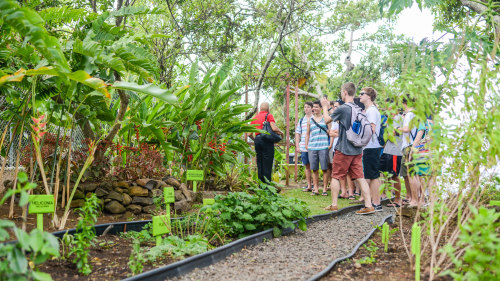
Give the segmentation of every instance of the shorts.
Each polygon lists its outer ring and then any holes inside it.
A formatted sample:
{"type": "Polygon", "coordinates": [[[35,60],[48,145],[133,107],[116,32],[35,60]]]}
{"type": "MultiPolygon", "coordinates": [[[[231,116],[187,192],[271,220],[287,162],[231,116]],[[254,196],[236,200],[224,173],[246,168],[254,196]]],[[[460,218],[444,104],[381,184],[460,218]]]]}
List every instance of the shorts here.
{"type": "Polygon", "coordinates": [[[391,177],[397,175],[395,176],[399,175],[401,167],[402,156],[399,156],[383,153],[380,159],[380,172],[387,172],[391,177]]]}
{"type": "Polygon", "coordinates": [[[310,163],[309,160],[308,152],[301,152],[301,161],[304,166],[308,165],[310,163]]]}
{"type": "Polygon", "coordinates": [[[346,155],[342,153],[337,149],[334,154],[333,167],[331,177],[339,180],[343,180],[349,172],[352,180],[359,179],[364,177],[363,172],[362,158],[362,154],[356,155],[346,155]]]}
{"type": "Polygon", "coordinates": [[[310,168],[314,171],[319,170],[320,163],[321,165],[322,170],[328,170],[329,159],[328,150],[329,149],[324,149],[320,150],[312,150],[308,151],[309,156],[310,168]]]}
{"type": "Polygon", "coordinates": [[[380,152],[382,148],[368,148],[363,150],[363,154],[362,158],[363,168],[364,178],[367,179],[378,179],[380,176],[380,152]]]}
{"type": "Polygon", "coordinates": [[[400,174],[400,176],[405,177],[409,176],[410,174],[413,175],[414,175],[414,165],[415,164],[411,163],[411,159],[410,159],[412,147],[410,146],[409,146],[403,149],[403,155],[401,163],[400,174]],[[410,172],[411,170],[411,174],[410,172]]]}

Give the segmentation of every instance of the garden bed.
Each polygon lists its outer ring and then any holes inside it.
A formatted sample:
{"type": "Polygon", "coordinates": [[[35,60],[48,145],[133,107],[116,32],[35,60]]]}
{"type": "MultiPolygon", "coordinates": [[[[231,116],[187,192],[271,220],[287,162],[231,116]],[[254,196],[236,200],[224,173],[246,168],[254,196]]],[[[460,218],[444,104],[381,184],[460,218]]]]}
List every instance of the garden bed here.
{"type": "MultiPolygon", "coordinates": [[[[357,280],[383,281],[390,280],[398,281],[415,280],[415,274],[411,267],[405,248],[401,233],[400,218],[396,217],[394,224],[390,225],[390,229],[399,228],[390,238],[388,252],[384,253],[384,245],[381,240],[381,232],[377,230],[367,243],[358,250],[352,258],[338,264],[324,277],[319,280],[323,281],[344,280],[346,281],[357,280]],[[363,261],[370,257],[373,251],[375,260],[371,263],[364,263],[363,261]]],[[[411,227],[413,220],[403,216],[402,230],[407,244],[411,236],[411,227]]],[[[435,279],[443,281],[453,280],[449,275],[435,279]]],[[[421,280],[429,279],[422,269],[421,280]]]]}

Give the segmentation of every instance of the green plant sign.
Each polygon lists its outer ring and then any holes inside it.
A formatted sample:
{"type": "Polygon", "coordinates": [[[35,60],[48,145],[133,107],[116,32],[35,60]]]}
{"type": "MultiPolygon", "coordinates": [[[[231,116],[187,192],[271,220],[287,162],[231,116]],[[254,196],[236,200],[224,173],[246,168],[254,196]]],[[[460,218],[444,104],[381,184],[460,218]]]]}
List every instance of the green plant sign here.
{"type": "Polygon", "coordinates": [[[53,213],[55,208],[54,201],[54,195],[30,195],[28,200],[29,204],[29,208],[28,210],[29,214],[37,214],[37,229],[43,231],[43,213],[53,213]]]}
{"type": "Polygon", "coordinates": [[[172,187],[165,187],[164,190],[164,200],[166,204],[174,203],[175,201],[175,195],[174,188],[172,187]]]}
{"type": "Polygon", "coordinates": [[[213,198],[204,198],[203,200],[203,204],[204,206],[211,205],[215,204],[215,199],[213,198]]]}
{"type": "Polygon", "coordinates": [[[168,212],[168,214],[160,216],[154,216],[152,220],[153,226],[153,234],[156,238],[156,244],[159,245],[161,244],[162,238],[161,240],[161,235],[165,234],[170,232],[171,227],[170,226],[170,215],[168,212]]]}
{"type": "Polygon", "coordinates": [[[29,198],[29,214],[53,213],[54,211],[54,196],[52,195],[30,195],[29,198]]]}
{"type": "Polygon", "coordinates": [[[193,191],[196,192],[197,181],[203,181],[204,177],[204,175],[203,170],[187,170],[186,180],[190,180],[193,181],[193,191]]]}

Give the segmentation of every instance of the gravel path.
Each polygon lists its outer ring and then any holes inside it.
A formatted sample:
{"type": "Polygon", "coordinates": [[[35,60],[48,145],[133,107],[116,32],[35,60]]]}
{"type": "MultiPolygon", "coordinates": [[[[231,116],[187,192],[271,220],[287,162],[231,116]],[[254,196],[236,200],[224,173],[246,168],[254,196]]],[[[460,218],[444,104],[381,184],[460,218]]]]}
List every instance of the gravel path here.
{"type": "Polygon", "coordinates": [[[383,212],[362,216],[351,213],[332,219],[316,222],[308,226],[308,230],[304,232],[297,229],[294,233],[271,240],[240,251],[215,264],[202,268],[198,268],[187,274],[173,280],[215,280],[219,281],[232,280],[306,280],[322,270],[336,258],[347,255],[364,236],[372,229],[374,224],[379,224],[383,218],[394,212],[392,208],[385,207],[383,212]]]}

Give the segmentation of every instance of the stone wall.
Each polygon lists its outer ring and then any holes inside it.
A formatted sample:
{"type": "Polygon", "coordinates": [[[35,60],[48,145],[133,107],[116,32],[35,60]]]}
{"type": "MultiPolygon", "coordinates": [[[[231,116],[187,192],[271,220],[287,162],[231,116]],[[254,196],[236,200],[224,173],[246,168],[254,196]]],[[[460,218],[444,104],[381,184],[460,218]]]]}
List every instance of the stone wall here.
{"type": "Polygon", "coordinates": [[[76,192],[71,207],[76,208],[82,206],[86,196],[90,196],[93,192],[103,203],[104,211],[108,213],[119,214],[130,212],[136,215],[143,213],[154,214],[157,207],[155,203],[155,197],[163,209],[163,188],[169,186],[174,187],[175,193],[175,197],[174,210],[178,213],[188,211],[193,203],[202,203],[202,193],[195,193],[187,188],[186,184],[182,184],[174,178],[166,178],[162,180],[148,179],[140,179],[133,181],[103,182],[101,183],[81,183],[76,192]]]}

